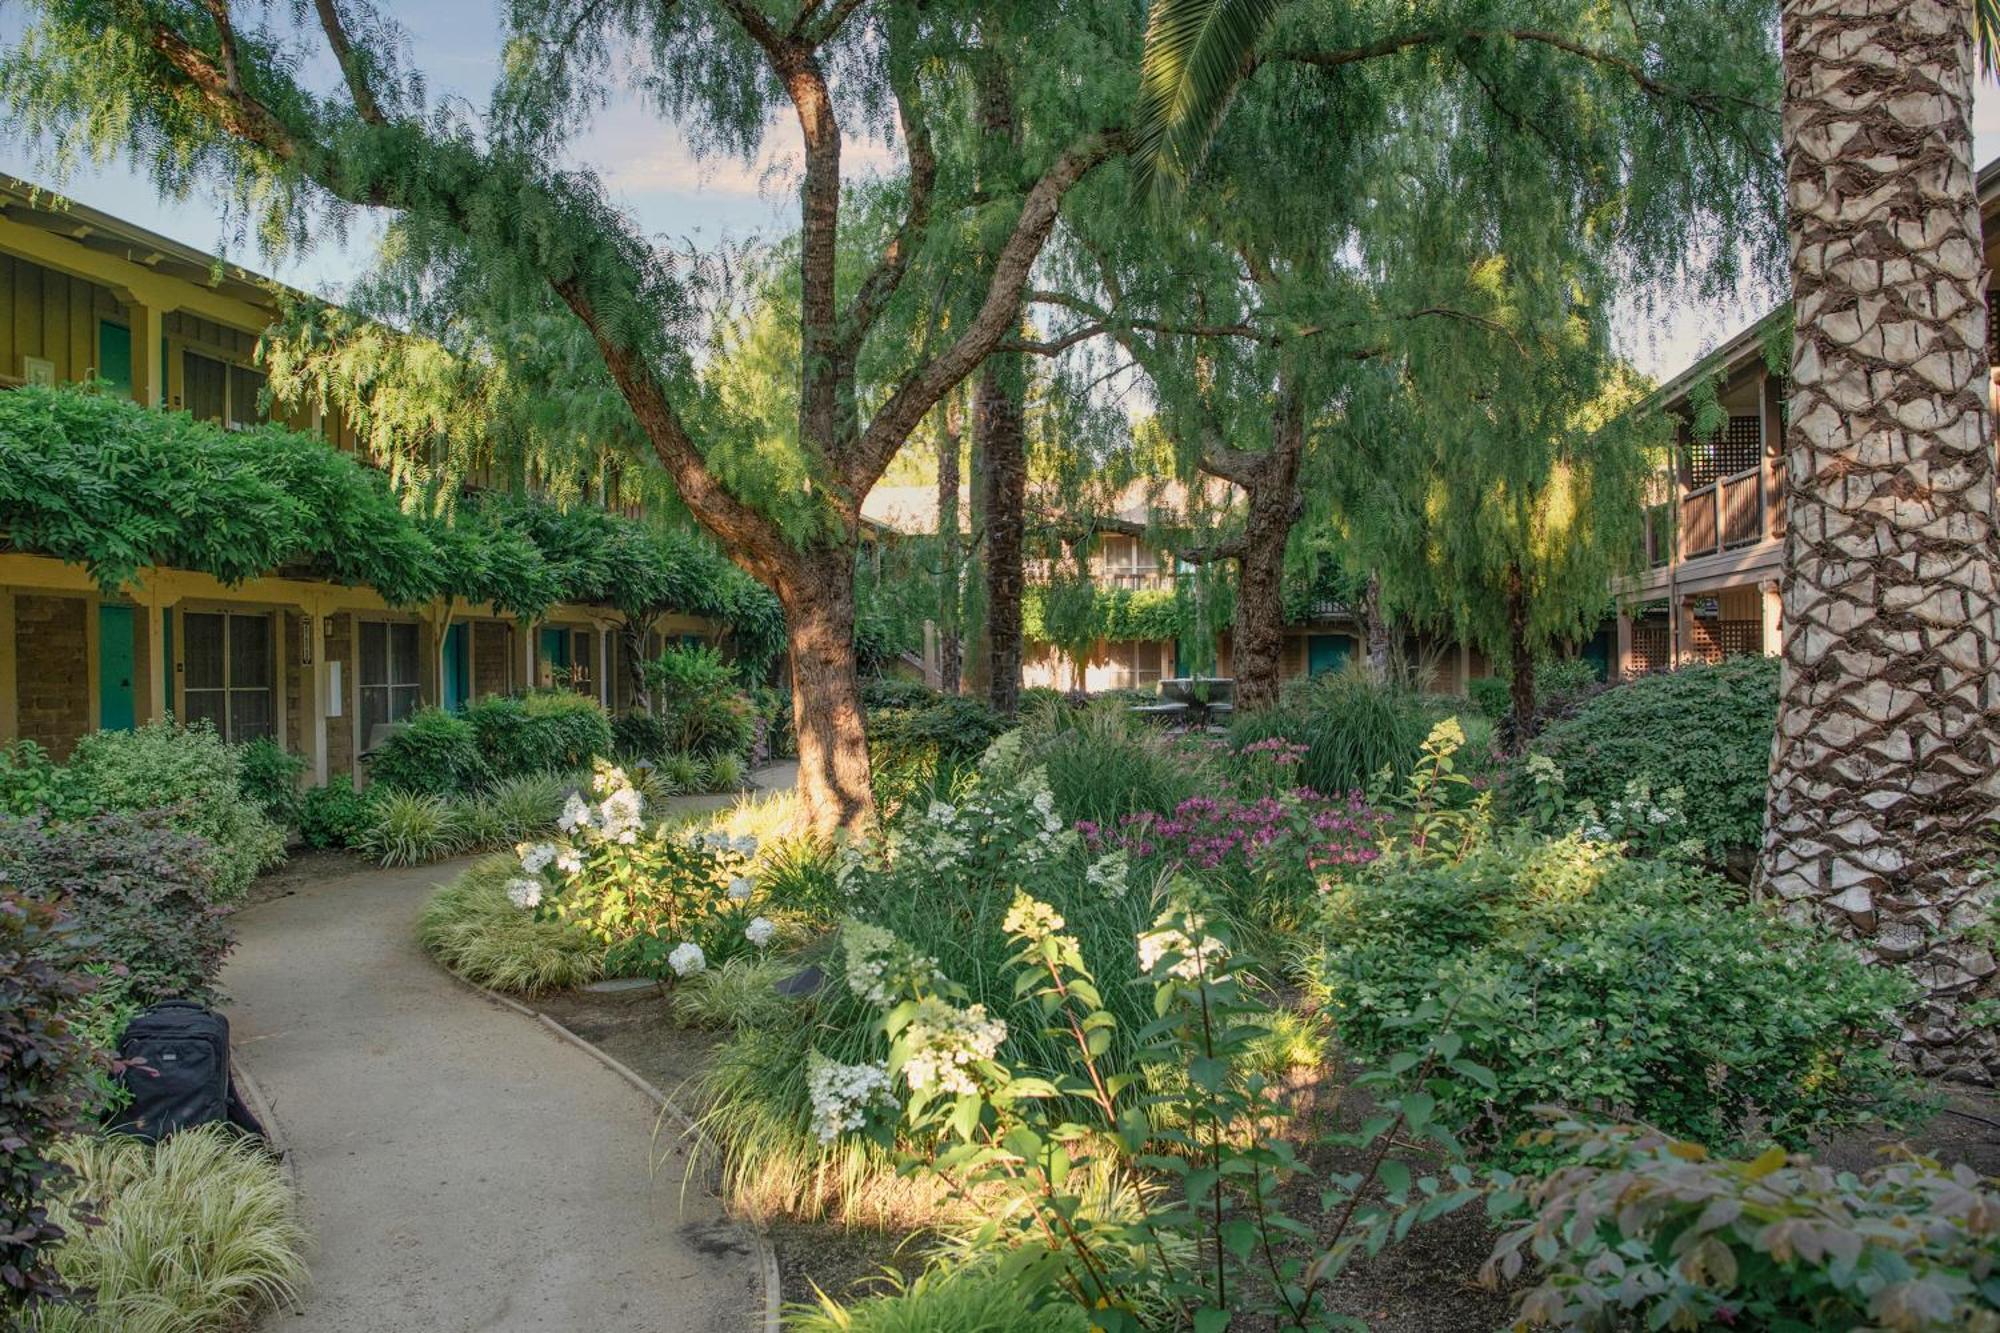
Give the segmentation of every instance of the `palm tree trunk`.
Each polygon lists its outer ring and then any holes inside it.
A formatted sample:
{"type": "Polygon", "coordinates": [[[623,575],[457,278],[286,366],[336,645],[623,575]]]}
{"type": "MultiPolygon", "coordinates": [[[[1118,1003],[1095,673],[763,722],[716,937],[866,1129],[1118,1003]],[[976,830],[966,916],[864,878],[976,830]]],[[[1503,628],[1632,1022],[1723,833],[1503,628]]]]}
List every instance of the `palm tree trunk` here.
{"type": "Polygon", "coordinates": [[[1879,959],[1906,964],[1924,988],[1903,1040],[1922,1071],[2000,1075],[1993,1039],[1962,1023],[1959,1012],[1994,966],[1987,951],[1947,936],[1977,914],[1978,863],[1991,852],[1985,834],[2000,815],[2000,649],[2000,546],[1996,546],[1982,230],[1971,155],[1972,5],[1883,7],[1868,0],[1786,0],[1781,11],[1786,87],[1784,122],[1795,310],[1791,405],[1786,437],[1788,489],[1782,693],[1758,886],[1797,914],[1814,913],[1879,959]]]}

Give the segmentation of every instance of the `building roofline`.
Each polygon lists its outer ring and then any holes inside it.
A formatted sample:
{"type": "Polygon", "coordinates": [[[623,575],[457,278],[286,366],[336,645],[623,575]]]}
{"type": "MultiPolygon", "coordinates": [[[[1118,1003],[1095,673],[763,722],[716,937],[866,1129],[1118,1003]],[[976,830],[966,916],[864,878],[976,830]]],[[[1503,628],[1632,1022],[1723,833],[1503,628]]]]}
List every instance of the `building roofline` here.
{"type": "MultiPolygon", "coordinates": [[[[1719,370],[1734,369],[1748,361],[1747,353],[1761,353],[1763,342],[1769,331],[1781,323],[1790,308],[1788,302],[1774,308],[1656,388],[1642,403],[1643,408],[1658,407],[1681,398],[1698,380],[1719,370]]],[[[1976,189],[1982,216],[1995,211],[2000,202],[2000,157],[1996,157],[1977,172],[1976,189]]]]}
{"type": "Polygon", "coordinates": [[[76,226],[55,233],[89,246],[102,238],[135,253],[125,256],[155,269],[166,259],[196,274],[170,273],[182,279],[215,290],[227,286],[240,299],[275,308],[278,293],[309,300],[321,299],[269,276],[81,202],[51,188],[0,171],[0,216],[15,208],[74,220],[76,226]]]}

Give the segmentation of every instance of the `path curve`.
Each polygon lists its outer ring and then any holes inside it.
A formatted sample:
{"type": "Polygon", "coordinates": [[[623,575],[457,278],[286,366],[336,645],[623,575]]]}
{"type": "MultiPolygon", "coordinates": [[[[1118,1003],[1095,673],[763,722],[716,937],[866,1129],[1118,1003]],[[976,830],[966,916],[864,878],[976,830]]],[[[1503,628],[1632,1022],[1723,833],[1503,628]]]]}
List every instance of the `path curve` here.
{"type": "Polygon", "coordinates": [[[401,870],[358,869],[243,910],[234,918],[240,941],[223,976],[237,1057],[264,1090],[290,1150],[313,1235],[312,1284],[302,1311],[273,1313],[262,1327],[287,1333],[452,1333],[583,1330],[593,1333],[739,1333],[762,1326],[763,1278],[753,1240],[698,1186],[681,1189],[685,1154],[676,1146],[656,1173],[649,1166],[671,1142],[671,1130],[655,1138],[657,1111],[649,1097],[545,1026],[477,995],[438,969],[414,942],[415,922],[431,891],[467,861],[401,870]]]}

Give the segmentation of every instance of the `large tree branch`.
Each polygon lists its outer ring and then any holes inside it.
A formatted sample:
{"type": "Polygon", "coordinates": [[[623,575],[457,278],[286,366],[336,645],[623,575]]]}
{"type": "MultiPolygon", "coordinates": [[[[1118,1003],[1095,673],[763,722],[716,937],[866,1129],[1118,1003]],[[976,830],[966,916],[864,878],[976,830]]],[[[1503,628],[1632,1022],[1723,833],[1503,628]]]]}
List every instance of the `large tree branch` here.
{"type": "Polygon", "coordinates": [[[375,125],[386,124],[386,119],[372,90],[366,67],[349,39],[335,0],[314,0],[319,19],[331,50],[347,84],[357,113],[363,121],[375,125]]]}
{"type": "MultiPolygon", "coordinates": [[[[672,477],[692,516],[727,545],[732,557],[752,575],[770,584],[783,564],[787,546],[778,526],[730,493],[706,465],[651,363],[626,340],[613,334],[574,266],[541,271],[554,292],[584,324],[660,461],[672,477]]],[[[267,107],[243,90],[232,91],[212,59],[164,24],[151,23],[146,31],[150,46],[182,79],[223,133],[304,172],[321,187],[351,203],[394,208],[406,207],[405,194],[426,192],[445,222],[463,231],[471,224],[469,200],[436,192],[443,173],[426,170],[421,192],[408,182],[400,189],[378,174],[358,183],[336,169],[335,159],[317,145],[307,146],[267,107]]],[[[461,179],[477,178],[473,162],[464,171],[448,173],[461,179]]],[[[641,285],[636,272],[620,275],[635,289],[641,285]]],[[[520,256],[535,265],[534,252],[523,246],[520,256]]],[[[408,126],[398,126],[383,132],[406,133],[408,126]]],[[[478,150],[460,146],[457,150],[474,155],[478,150]]]]}
{"type": "Polygon", "coordinates": [[[849,364],[858,353],[860,343],[906,275],[912,254],[920,247],[930,222],[937,163],[919,92],[913,79],[895,91],[910,176],[904,217],[875,267],[860,284],[843,317],[837,345],[849,364]]]}
{"type": "Polygon", "coordinates": [[[1636,86],[1651,95],[1712,109],[1726,102],[1757,111],[1772,112],[1776,109],[1747,99],[1677,86],[1659,79],[1635,59],[1557,32],[1530,28],[1467,28],[1426,30],[1389,37],[1370,44],[1339,50],[1278,50],[1251,60],[1250,68],[1274,59],[1328,69],[1397,53],[1414,47],[1501,40],[1544,45],[1622,74],[1636,86]]]}
{"type": "Polygon", "coordinates": [[[872,487],[909,434],[945,392],[965,378],[990,354],[1018,320],[1026,281],[1054,222],[1064,196],[1088,172],[1125,149],[1125,136],[1118,130],[1091,133],[1065,151],[1041,176],[1025,197],[1014,228],[997,255],[982,304],[964,332],[940,354],[905,378],[870,422],[851,456],[844,481],[858,497],[872,487]]]}

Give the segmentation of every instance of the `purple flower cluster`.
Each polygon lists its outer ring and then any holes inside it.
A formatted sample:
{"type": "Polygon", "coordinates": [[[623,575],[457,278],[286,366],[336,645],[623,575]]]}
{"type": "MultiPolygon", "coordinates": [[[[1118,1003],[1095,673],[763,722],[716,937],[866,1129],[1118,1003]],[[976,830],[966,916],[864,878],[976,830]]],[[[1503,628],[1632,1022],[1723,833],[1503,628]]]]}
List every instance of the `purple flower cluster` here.
{"type": "Polygon", "coordinates": [[[1280,735],[1245,745],[1240,753],[1246,755],[1268,756],[1271,762],[1281,766],[1290,767],[1302,764],[1309,748],[1306,744],[1293,743],[1280,735]]]}
{"type": "Polygon", "coordinates": [[[1076,827],[1093,854],[1121,849],[1138,858],[1166,857],[1198,870],[1271,868],[1271,858],[1298,858],[1298,864],[1313,874],[1331,866],[1359,864],[1376,858],[1376,838],[1385,816],[1369,807],[1358,791],[1331,798],[1297,787],[1285,795],[1246,799],[1193,796],[1181,802],[1170,815],[1144,812],[1123,816],[1112,828],[1081,820],[1076,827]]]}

